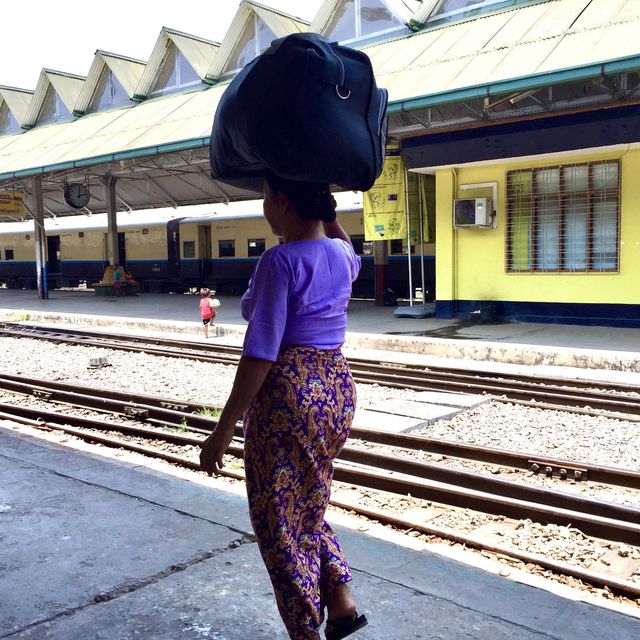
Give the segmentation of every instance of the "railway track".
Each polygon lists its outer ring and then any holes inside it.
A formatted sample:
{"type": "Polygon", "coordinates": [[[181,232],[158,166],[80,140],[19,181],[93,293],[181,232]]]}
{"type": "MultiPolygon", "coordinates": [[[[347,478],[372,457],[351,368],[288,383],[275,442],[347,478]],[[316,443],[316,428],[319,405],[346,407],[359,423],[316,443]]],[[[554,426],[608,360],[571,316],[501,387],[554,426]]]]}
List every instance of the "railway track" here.
{"type": "MultiPolygon", "coordinates": [[[[539,522],[575,527],[587,535],[634,545],[640,540],[640,510],[563,493],[519,484],[465,471],[457,471],[435,464],[421,462],[400,456],[367,451],[347,445],[336,464],[335,481],[372,489],[515,519],[532,519],[539,522]]],[[[133,398],[102,390],[95,390],[91,393],[64,390],[62,383],[34,385],[37,381],[1,374],[0,388],[12,392],[30,395],[42,401],[64,403],[73,406],[111,412],[110,416],[91,417],[72,415],[36,408],[0,403],[0,418],[15,420],[40,428],[55,429],[87,440],[125,448],[195,469],[199,467],[195,459],[110,434],[117,433],[130,438],[165,442],[180,447],[199,448],[204,436],[216,423],[212,417],[192,413],[197,405],[171,406],[173,402],[150,396],[133,398]],[[112,421],[113,413],[130,419],[151,421],[155,427],[112,421]],[[174,425],[172,433],[159,426],[174,425]]],[[[409,449],[417,446],[440,450],[456,451],[461,456],[506,461],[509,457],[515,465],[524,465],[525,454],[472,447],[457,444],[398,434],[367,432],[373,441],[379,440],[409,449]]],[[[617,578],[604,579],[568,566],[566,573],[596,584],[603,584],[628,597],[640,598],[640,586],[617,578]]],[[[442,530],[403,518],[376,513],[377,519],[433,535],[445,535],[442,530]]],[[[640,474],[614,469],[599,469],[622,486],[640,487],[640,474]]],[[[371,516],[373,510],[338,501],[335,505],[371,516]]],[[[241,439],[237,437],[228,452],[235,457],[242,457],[241,439]]],[[[449,531],[449,539],[465,539],[465,544],[481,544],[477,540],[449,531]]],[[[238,478],[242,475],[232,471],[226,475],[238,478]]],[[[551,561],[546,566],[558,571],[551,561]]],[[[586,472],[597,474],[595,467],[586,472]]]]}
{"type": "MultiPolygon", "coordinates": [[[[156,396],[127,393],[103,388],[81,387],[77,385],[0,373],[0,389],[31,396],[40,400],[64,403],[73,406],[103,411],[160,426],[169,425],[198,431],[204,434],[209,433],[217,423],[215,418],[221,409],[212,405],[177,401],[156,396]]],[[[560,459],[533,453],[519,452],[411,435],[364,428],[352,427],[350,439],[359,439],[367,443],[411,451],[417,451],[514,469],[531,471],[564,480],[571,479],[582,482],[594,482],[640,490],[640,472],[587,463],[560,459]]],[[[357,452],[350,453],[351,462],[360,462],[357,452]]],[[[394,471],[392,459],[383,467],[394,471]]],[[[242,436],[242,428],[238,425],[236,436],[242,436]]]]}
{"type": "MultiPolygon", "coordinates": [[[[585,414],[618,417],[622,414],[629,420],[640,422],[640,390],[637,386],[597,382],[597,389],[592,381],[518,375],[505,375],[479,370],[467,370],[439,367],[423,367],[356,358],[350,358],[349,363],[356,382],[382,385],[397,388],[425,391],[469,393],[489,395],[497,401],[515,402],[540,408],[561,409],[585,414]]],[[[235,346],[174,340],[166,338],[142,337],[118,334],[106,334],[89,330],[50,328],[1,323],[0,336],[27,337],[67,343],[139,352],[166,357],[189,358],[207,362],[235,365],[240,357],[241,349],[235,346]]]]}

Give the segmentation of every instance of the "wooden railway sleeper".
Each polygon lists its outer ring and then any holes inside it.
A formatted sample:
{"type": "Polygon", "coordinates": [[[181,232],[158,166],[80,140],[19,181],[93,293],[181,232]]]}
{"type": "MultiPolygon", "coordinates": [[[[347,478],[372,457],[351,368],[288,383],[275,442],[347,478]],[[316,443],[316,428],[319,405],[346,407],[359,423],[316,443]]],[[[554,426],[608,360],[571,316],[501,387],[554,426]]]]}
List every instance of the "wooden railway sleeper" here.
{"type": "Polygon", "coordinates": [[[146,421],[149,417],[149,410],[147,409],[129,405],[124,405],[124,415],[131,417],[137,420],[146,421]]]}

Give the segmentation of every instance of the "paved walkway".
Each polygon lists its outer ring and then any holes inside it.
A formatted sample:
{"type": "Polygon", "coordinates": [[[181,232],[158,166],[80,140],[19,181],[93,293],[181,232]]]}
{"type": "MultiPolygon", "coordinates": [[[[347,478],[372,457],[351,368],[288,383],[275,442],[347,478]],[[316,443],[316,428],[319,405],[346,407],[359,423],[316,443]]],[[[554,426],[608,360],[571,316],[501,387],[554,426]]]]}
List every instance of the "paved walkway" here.
{"type": "MultiPolygon", "coordinates": [[[[63,445],[31,438],[28,427],[15,431],[7,422],[0,425],[0,638],[27,640],[285,640],[286,636],[275,607],[268,579],[251,536],[245,499],[240,486],[174,469],[163,463],[151,463],[136,455],[102,449],[97,453],[78,452],[63,445]]],[[[636,640],[640,635],[640,618],[574,600],[584,594],[556,585],[557,594],[515,581],[528,578],[508,568],[465,553],[484,567],[476,568],[434,552],[438,549],[374,526],[365,532],[355,530],[364,523],[332,516],[354,569],[354,592],[371,625],[352,637],[362,640],[636,640]]],[[[49,441],[65,437],[49,435],[49,441]]]]}

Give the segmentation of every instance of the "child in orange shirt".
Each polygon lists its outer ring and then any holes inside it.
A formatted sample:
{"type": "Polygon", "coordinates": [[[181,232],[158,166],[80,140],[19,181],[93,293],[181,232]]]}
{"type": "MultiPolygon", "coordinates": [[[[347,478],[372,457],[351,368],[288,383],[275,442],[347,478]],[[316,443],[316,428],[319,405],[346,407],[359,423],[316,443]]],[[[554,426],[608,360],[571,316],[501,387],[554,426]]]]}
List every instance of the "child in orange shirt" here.
{"type": "Polygon", "coordinates": [[[204,327],[205,338],[208,338],[209,332],[209,325],[214,326],[214,321],[216,317],[216,313],[213,309],[221,306],[219,300],[211,298],[212,291],[207,288],[202,288],[200,291],[201,299],[199,305],[200,312],[204,327]]]}

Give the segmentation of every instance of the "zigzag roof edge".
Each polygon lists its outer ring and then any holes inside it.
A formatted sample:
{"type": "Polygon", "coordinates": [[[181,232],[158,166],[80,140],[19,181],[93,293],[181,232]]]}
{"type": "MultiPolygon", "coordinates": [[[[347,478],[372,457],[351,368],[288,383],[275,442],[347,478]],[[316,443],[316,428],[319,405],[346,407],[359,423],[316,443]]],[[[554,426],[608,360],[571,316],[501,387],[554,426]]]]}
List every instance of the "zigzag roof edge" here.
{"type": "Polygon", "coordinates": [[[277,36],[281,37],[294,32],[287,29],[282,20],[290,21],[300,27],[299,31],[306,31],[310,24],[302,19],[271,8],[250,0],[242,0],[224,38],[215,58],[206,73],[205,80],[218,80],[226,70],[231,56],[234,52],[252,16],[257,14],[277,36]],[[266,16],[274,16],[274,20],[267,21],[266,16]]]}
{"type": "Polygon", "coordinates": [[[5,103],[13,116],[20,125],[23,123],[33,96],[34,92],[27,90],[4,86],[0,85],[0,104],[5,103]]]}
{"type": "Polygon", "coordinates": [[[88,110],[105,68],[108,67],[131,99],[146,65],[147,64],[142,61],[111,53],[96,50],[93,61],[85,82],[73,110],[74,115],[81,116],[88,110]],[[130,74],[123,73],[123,66],[129,68],[130,74]]]}
{"type": "Polygon", "coordinates": [[[86,78],[78,75],[45,68],[42,68],[32,99],[26,113],[22,126],[29,128],[35,125],[41,109],[44,103],[49,87],[53,89],[63,102],[66,108],[72,113],[81,89],[81,86],[73,96],[74,91],[69,91],[65,90],[65,97],[59,92],[63,84],[58,80],[63,79],[69,80],[74,84],[78,82],[85,82],[86,78]]]}
{"type": "Polygon", "coordinates": [[[165,58],[166,51],[170,44],[174,44],[202,79],[206,71],[203,69],[204,65],[194,59],[193,52],[183,45],[179,39],[185,39],[200,43],[212,49],[214,53],[219,51],[217,43],[172,29],[166,27],[162,27],[146,67],[137,85],[133,96],[133,100],[143,100],[147,98],[157,78],[165,58]]]}

